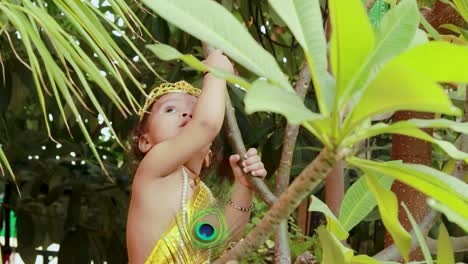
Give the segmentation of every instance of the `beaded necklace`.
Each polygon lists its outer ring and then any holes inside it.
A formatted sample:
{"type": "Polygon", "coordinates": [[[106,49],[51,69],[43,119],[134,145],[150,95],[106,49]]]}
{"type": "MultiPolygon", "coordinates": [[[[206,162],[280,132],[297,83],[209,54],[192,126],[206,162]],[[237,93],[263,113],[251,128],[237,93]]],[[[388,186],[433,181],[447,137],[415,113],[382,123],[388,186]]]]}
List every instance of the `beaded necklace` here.
{"type": "MultiPolygon", "coordinates": [[[[188,182],[189,178],[187,173],[184,166],[183,168],[182,166],[183,182],[182,195],[181,199],[182,219],[182,227],[180,227],[180,232],[181,234],[185,234],[185,228],[187,224],[187,201],[188,189],[189,185],[188,182]]],[[[183,251],[185,246],[183,241],[182,236],[181,237],[179,241],[179,261],[184,264],[183,257],[183,251]]],[[[213,204],[215,200],[213,195],[211,191],[202,181],[198,180],[199,181],[201,186],[197,187],[199,188],[203,188],[208,192],[210,199],[211,204],[213,204]]],[[[206,264],[210,264],[211,254],[211,249],[209,249],[208,252],[208,258],[206,264]]]]}

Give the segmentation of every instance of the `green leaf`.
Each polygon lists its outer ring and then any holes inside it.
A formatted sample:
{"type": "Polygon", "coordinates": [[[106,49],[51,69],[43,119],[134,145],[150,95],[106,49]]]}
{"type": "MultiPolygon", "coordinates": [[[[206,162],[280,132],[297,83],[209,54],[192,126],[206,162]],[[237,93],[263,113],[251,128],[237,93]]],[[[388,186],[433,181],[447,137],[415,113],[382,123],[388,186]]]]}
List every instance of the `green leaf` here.
{"type": "Polygon", "coordinates": [[[261,77],[269,78],[283,88],[292,89],[286,77],[271,54],[265,51],[248,32],[246,28],[226,9],[215,1],[207,0],[194,0],[190,1],[180,0],[144,0],[143,2],[155,12],[166,20],[199,39],[217,48],[221,49],[231,58],[261,77]]]}
{"type": "Polygon", "coordinates": [[[332,106],[334,94],[334,86],[330,81],[332,78],[327,70],[328,65],[327,58],[327,51],[325,35],[322,25],[322,16],[320,8],[320,4],[318,0],[270,0],[269,3],[288,26],[303,49],[309,66],[320,111],[324,115],[328,115],[332,106]]]}
{"type": "Polygon", "coordinates": [[[468,75],[466,71],[466,63],[468,60],[468,48],[464,46],[456,45],[441,41],[432,41],[425,44],[418,46],[403,53],[390,62],[391,64],[404,65],[416,73],[420,73],[426,78],[438,82],[455,82],[468,83],[468,75]]]}
{"type": "Polygon", "coordinates": [[[340,240],[346,240],[349,235],[347,231],[345,230],[336,217],[327,206],[325,203],[324,203],[318,198],[313,195],[311,195],[311,199],[312,199],[311,203],[308,209],[310,211],[320,212],[324,214],[326,216],[327,222],[327,230],[333,234],[340,240]]]}
{"type": "Polygon", "coordinates": [[[356,256],[353,256],[350,263],[353,264],[379,264],[379,261],[376,260],[371,257],[370,257],[366,255],[360,255],[356,256]]]}
{"type": "Polygon", "coordinates": [[[320,227],[316,229],[319,236],[320,243],[322,246],[323,252],[322,263],[344,264],[349,263],[354,254],[352,250],[344,247],[342,243],[327,230],[322,226],[318,226],[320,227]]]}
{"type": "Polygon", "coordinates": [[[252,85],[245,98],[245,109],[248,114],[260,111],[266,111],[278,113],[286,117],[291,124],[299,124],[304,121],[322,118],[322,116],[311,111],[306,107],[301,99],[292,91],[285,90],[280,88],[275,85],[269,84],[266,80],[258,79],[252,85]]]}
{"type": "Polygon", "coordinates": [[[375,27],[380,24],[380,22],[384,16],[387,11],[389,10],[390,6],[389,4],[382,0],[377,0],[372,7],[368,12],[368,15],[372,25],[373,26],[375,27]]]}
{"type": "Polygon", "coordinates": [[[448,233],[443,223],[442,222],[439,226],[439,235],[437,243],[437,263],[451,264],[455,264],[452,244],[448,233]]]}
{"type": "MultiPolygon", "coordinates": [[[[377,203],[374,197],[367,187],[364,177],[360,177],[346,192],[341,205],[339,217],[339,221],[343,226],[345,230],[349,231],[358,224],[373,210],[377,203]]],[[[384,176],[379,174],[376,178],[382,185],[386,190],[390,189],[393,182],[393,178],[384,176]]]]}
{"type": "Polygon", "coordinates": [[[425,128],[429,127],[434,128],[453,128],[456,132],[467,133],[468,131],[468,123],[460,123],[442,119],[426,120],[413,119],[406,121],[401,121],[390,125],[383,123],[376,124],[367,129],[362,129],[356,134],[346,139],[343,145],[350,146],[366,138],[387,133],[404,135],[424,140],[437,145],[447,153],[451,157],[458,160],[464,160],[468,162],[468,153],[459,150],[450,142],[436,139],[418,128],[425,128]]]}
{"type": "Polygon", "coordinates": [[[427,264],[433,264],[433,260],[430,252],[426,242],[424,236],[421,231],[418,224],[407,207],[403,202],[402,206],[406,212],[407,215],[417,239],[427,264]]]}
{"type": "Polygon", "coordinates": [[[207,66],[200,61],[192,55],[185,55],[170,46],[163,44],[156,44],[152,45],[148,45],[147,48],[157,55],[160,59],[168,61],[169,60],[181,60],[190,66],[199,71],[208,71],[217,77],[222,78],[232,83],[237,84],[241,86],[246,89],[250,89],[250,84],[244,79],[238,76],[225,71],[207,66]]]}
{"type": "MultiPolygon", "coordinates": [[[[366,82],[374,77],[374,72],[387,62],[408,48],[415,35],[419,23],[418,12],[418,6],[414,0],[403,0],[396,7],[391,9],[383,18],[376,30],[376,43],[374,48],[364,62],[357,73],[352,78],[349,84],[349,96],[353,96],[355,92],[362,90],[365,86],[366,82]]],[[[340,105],[348,101],[348,96],[342,96],[340,105]]]]}
{"type": "Polygon", "coordinates": [[[438,41],[441,40],[441,37],[437,30],[429,23],[422,13],[420,14],[421,22],[421,23],[426,30],[432,37],[433,39],[438,41]]]}
{"type": "MultiPolygon", "coordinates": [[[[361,123],[365,119],[378,114],[401,110],[406,110],[430,112],[441,113],[451,115],[458,115],[462,112],[452,104],[450,99],[443,89],[436,83],[432,81],[426,76],[405,65],[394,63],[392,61],[384,66],[382,70],[363,92],[363,94],[350,115],[345,120],[345,131],[348,131],[361,123]]],[[[427,57],[433,54],[428,53],[427,57]]]]}
{"type": "Polygon", "coordinates": [[[468,185],[462,181],[452,176],[423,165],[413,164],[405,164],[400,161],[384,162],[378,162],[351,157],[346,161],[366,172],[379,173],[392,177],[434,198],[452,210],[457,212],[466,219],[468,218],[468,185]]]}
{"type": "Polygon", "coordinates": [[[443,213],[447,218],[450,221],[457,224],[459,226],[466,232],[468,232],[468,223],[467,218],[463,216],[460,212],[454,210],[443,204],[439,202],[434,199],[428,199],[427,202],[429,206],[435,210],[436,210],[443,213]]]}
{"type": "Polygon", "coordinates": [[[330,56],[332,70],[337,81],[337,89],[335,97],[335,102],[343,94],[347,92],[346,88],[349,82],[358,71],[361,65],[366,59],[372,51],[374,47],[374,33],[364,8],[359,0],[329,0],[329,7],[332,30],[330,56]],[[359,41],[356,41],[357,35],[359,41]]]}
{"type": "Polygon", "coordinates": [[[0,147],[0,169],[2,176],[5,176],[4,169],[3,171],[2,163],[6,168],[7,170],[10,174],[14,182],[16,183],[16,178],[14,173],[4,152],[2,147],[0,147]]]}
{"type": "Polygon", "coordinates": [[[407,231],[402,227],[398,219],[398,205],[396,195],[392,192],[384,188],[376,179],[374,174],[366,172],[364,176],[369,189],[377,200],[379,211],[381,215],[383,223],[395,242],[396,245],[404,259],[408,261],[408,256],[410,249],[411,241],[411,237],[407,231]]]}

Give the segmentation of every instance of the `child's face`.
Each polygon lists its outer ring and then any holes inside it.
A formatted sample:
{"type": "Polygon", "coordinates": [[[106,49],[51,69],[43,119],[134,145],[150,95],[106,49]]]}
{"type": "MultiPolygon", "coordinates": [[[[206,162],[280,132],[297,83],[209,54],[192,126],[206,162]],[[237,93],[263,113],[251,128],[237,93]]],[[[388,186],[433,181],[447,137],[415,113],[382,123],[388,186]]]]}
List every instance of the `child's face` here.
{"type": "Polygon", "coordinates": [[[192,114],[197,101],[197,97],[184,93],[171,93],[163,96],[157,100],[155,102],[152,106],[146,124],[146,132],[147,140],[153,145],[169,139],[177,135],[181,130],[192,118],[192,114]]]}

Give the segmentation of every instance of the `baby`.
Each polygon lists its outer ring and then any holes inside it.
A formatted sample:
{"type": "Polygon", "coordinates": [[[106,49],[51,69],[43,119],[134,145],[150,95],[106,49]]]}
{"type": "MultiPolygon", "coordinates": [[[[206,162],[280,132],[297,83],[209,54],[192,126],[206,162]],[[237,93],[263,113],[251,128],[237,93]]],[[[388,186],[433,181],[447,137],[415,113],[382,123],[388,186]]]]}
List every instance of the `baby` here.
{"type": "MultiPolygon", "coordinates": [[[[213,197],[208,187],[198,179],[202,166],[209,166],[211,154],[211,143],[220,131],[224,118],[226,82],[208,73],[203,78],[203,90],[196,89],[184,81],[163,84],[152,91],[146,101],[139,123],[138,148],[144,156],[138,167],[133,181],[131,198],[129,209],[126,235],[129,260],[131,264],[150,263],[167,263],[178,262],[185,263],[209,261],[209,254],[201,254],[199,258],[187,252],[190,246],[182,237],[187,231],[189,223],[197,212],[208,205],[214,204],[213,197]]],[[[248,222],[253,203],[252,204],[253,193],[246,177],[247,172],[263,179],[267,174],[255,148],[248,150],[241,165],[237,163],[242,159],[237,155],[232,155],[229,159],[235,178],[233,189],[229,202],[224,206],[223,211],[229,229],[243,230],[248,222]]],[[[208,66],[234,73],[230,60],[217,50],[210,54],[204,62],[208,66]]],[[[209,241],[213,231],[210,225],[201,225],[197,232],[203,240],[209,241]]]]}

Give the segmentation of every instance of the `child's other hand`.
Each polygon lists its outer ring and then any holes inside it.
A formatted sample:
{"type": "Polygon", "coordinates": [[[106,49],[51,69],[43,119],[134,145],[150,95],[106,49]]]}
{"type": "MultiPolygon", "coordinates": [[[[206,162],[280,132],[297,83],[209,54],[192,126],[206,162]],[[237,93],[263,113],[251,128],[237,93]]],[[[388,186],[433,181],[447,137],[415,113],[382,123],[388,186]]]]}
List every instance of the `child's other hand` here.
{"type": "Polygon", "coordinates": [[[254,148],[250,148],[245,155],[245,159],[242,165],[237,164],[240,160],[240,156],[236,154],[230,156],[229,161],[233,171],[236,180],[241,184],[246,187],[251,188],[251,186],[246,178],[246,174],[251,173],[255,177],[259,177],[263,179],[266,177],[267,173],[261,160],[257,153],[257,150],[254,148]]]}
{"type": "Polygon", "coordinates": [[[234,74],[234,70],[233,65],[229,59],[224,55],[223,54],[221,50],[217,49],[210,53],[210,54],[203,62],[205,65],[226,71],[234,74]]]}

